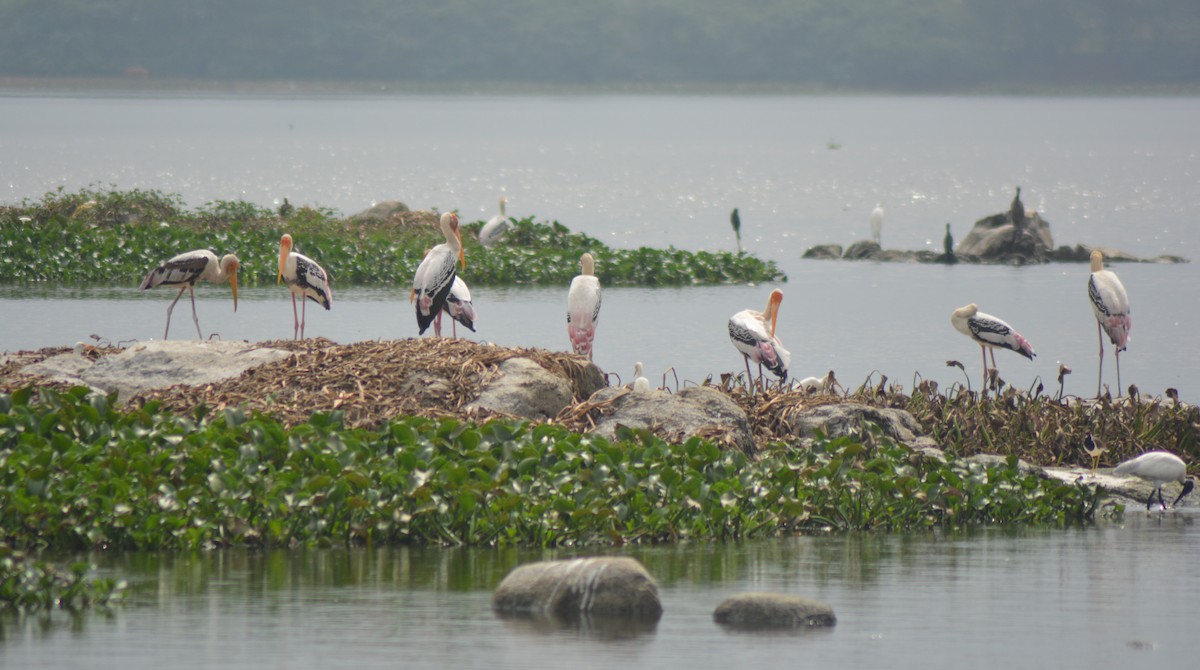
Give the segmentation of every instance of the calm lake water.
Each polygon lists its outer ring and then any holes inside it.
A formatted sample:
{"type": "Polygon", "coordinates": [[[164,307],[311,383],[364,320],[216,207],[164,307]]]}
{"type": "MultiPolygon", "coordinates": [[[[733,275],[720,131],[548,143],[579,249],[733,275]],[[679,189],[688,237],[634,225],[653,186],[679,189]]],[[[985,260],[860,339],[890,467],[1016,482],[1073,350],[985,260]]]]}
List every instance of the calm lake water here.
{"type": "Polygon", "coordinates": [[[601,625],[558,627],[496,617],[490,610],[490,593],[508,571],[523,561],[572,556],[564,552],[399,549],[340,551],[219,552],[185,556],[133,554],[94,557],[106,572],[130,579],[134,592],[128,605],[112,614],[56,615],[50,624],[0,618],[0,664],[7,668],[338,668],[393,667],[597,668],[796,667],[875,668],[1050,667],[1173,667],[1191,660],[1194,649],[1194,594],[1200,591],[1200,573],[1191,567],[1200,544],[1193,513],[1173,513],[1161,518],[1132,511],[1122,523],[1070,529],[984,529],[963,533],[855,534],[739,544],[695,544],[626,550],[644,563],[659,582],[665,614],[656,626],[632,628],[601,625]],[[727,596],[755,589],[803,595],[830,603],[839,619],[833,630],[749,634],[721,629],[710,620],[713,609],[727,596]]]}
{"type": "MultiPolygon", "coordinates": [[[[352,214],[380,200],[400,198],[414,207],[458,208],[468,220],[489,218],[502,194],[512,215],[553,219],[619,247],[733,248],[728,211],[740,207],[746,249],[778,262],[789,278],[778,325],[798,378],[833,369],[848,386],[880,373],[908,387],[920,375],[948,384],[964,380],[945,360],[960,359],[979,388],[978,348],[950,328],[950,311],[971,301],[1013,323],[1040,353],[1034,363],[1002,351],[997,358],[1005,380],[1054,392],[1059,361],[1073,367],[1065,391],[1086,396],[1095,390],[1096,328],[1085,296],[1087,266],[957,267],[803,261],[809,245],[865,239],[870,209],[885,206],[884,246],[939,249],[946,221],[960,240],[977,218],[1007,209],[1017,183],[1027,207],[1039,209],[1060,244],[1092,243],[1149,256],[1165,253],[1200,258],[1200,229],[1193,221],[1200,189],[1195,127],[1200,99],[1151,99],[563,97],[265,98],[113,98],[0,96],[1,202],[90,185],[177,191],[191,207],[219,198],[320,205],[352,214]]],[[[1149,520],[1134,510],[1124,522],[1079,529],[982,530],[964,534],[852,535],[733,545],[696,544],[632,550],[660,581],[666,613],[655,629],[617,636],[595,629],[546,630],[493,617],[488,607],[491,590],[516,563],[559,553],[407,550],[95,556],[103,571],[136,584],[132,604],[110,616],[90,614],[49,624],[3,619],[0,667],[146,667],[755,667],[1110,667],[1188,661],[1194,645],[1193,599],[1200,573],[1191,568],[1200,538],[1191,510],[1149,520]],[[834,630],[797,635],[750,635],[725,632],[711,624],[711,610],[727,595],[753,588],[808,595],[833,604],[841,622],[834,630]]],[[[761,308],[771,287],[606,288],[596,348],[596,363],[626,377],[643,360],[654,382],[667,367],[693,382],[743,367],[726,336],[726,319],[744,307],[761,308]]],[[[134,286],[0,286],[0,351],[73,343],[94,333],[111,343],[160,337],[171,291],[139,293],[134,286]]],[[[1122,366],[1122,381],[1154,394],[1175,386],[1186,401],[1200,397],[1197,305],[1200,271],[1193,265],[1117,265],[1133,303],[1134,335],[1122,366]]],[[[565,288],[475,288],[479,339],[507,345],[565,348],[565,288]]],[[[308,334],[341,342],[417,335],[405,287],[337,287],[334,311],[309,310],[308,334]]],[[[225,287],[198,290],[201,327],[231,340],[290,337],[292,309],[285,290],[249,286],[235,315],[225,287]]],[[[187,304],[173,318],[173,337],[195,336],[187,304]]],[[[1109,351],[1105,381],[1115,384],[1109,351]]]]}
{"type": "MultiPolygon", "coordinates": [[[[890,248],[939,248],[946,221],[961,240],[977,218],[1007,209],[1015,184],[1024,186],[1023,201],[1050,221],[1058,244],[1099,243],[1146,257],[1166,253],[1200,257],[1200,229],[1191,222],[1200,194],[1194,120],[1200,116],[1198,99],[816,98],[792,97],[440,97],[329,99],[230,98],[0,97],[0,145],[7,163],[0,198],[13,203],[54,189],[112,185],[180,193],[191,207],[218,199],[246,199],[269,207],[284,198],[353,213],[384,199],[401,198],[414,207],[459,208],[468,219],[490,217],[503,193],[512,215],[554,219],[618,247],[674,245],[692,250],[733,248],[728,211],[740,207],[746,249],[777,262],[789,276],[778,331],[792,353],[794,378],[835,370],[842,381],[856,386],[876,371],[908,386],[917,374],[949,385],[964,378],[944,361],[963,361],[977,388],[980,376],[977,347],[949,327],[949,312],[969,301],[1010,322],[1032,342],[1040,357],[1032,363],[1003,351],[998,360],[1003,378],[1020,387],[1054,386],[1060,360],[1074,369],[1066,392],[1088,394],[1096,387],[1096,328],[1085,295],[1087,266],[954,267],[802,261],[802,251],[817,243],[848,243],[866,237],[868,212],[879,202],[887,210],[882,240],[890,248]]],[[[724,331],[729,315],[746,307],[762,308],[770,286],[606,290],[596,350],[597,364],[626,376],[641,359],[654,379],[670,368],[691,382],[743,368],[724,331]]],[[[1123,359],[1122,381],[1154,395],[1175,386],[1186,399],[1200,396],[1200,354],[1193,346],[1200,271],[1188,266],[1117,266],[1133,302],[1133,340],[1123,359]]],[[[169,291],[139,295],[132,285],[89,290],[0,287],[0,351],[73,343],[95,333],[112,342],[160,337],[169,291]]],[[[477,340],[565,349],[565,289],[472,289],[481,315],[477,340]]],[[[405,287],[365,290],[336,286],[336,312],[312,314],[307,333],[342,341],[416,335],[405,287]]],[[[233,340],[290,336],[290,305],[282,288],[250,292],[239,314],[231,314],[227,289],[203,289],[200,308],[203,329],[233,340]]],[[[175,316],[175,338],[195,333],[185,304],[175,316]]]]}

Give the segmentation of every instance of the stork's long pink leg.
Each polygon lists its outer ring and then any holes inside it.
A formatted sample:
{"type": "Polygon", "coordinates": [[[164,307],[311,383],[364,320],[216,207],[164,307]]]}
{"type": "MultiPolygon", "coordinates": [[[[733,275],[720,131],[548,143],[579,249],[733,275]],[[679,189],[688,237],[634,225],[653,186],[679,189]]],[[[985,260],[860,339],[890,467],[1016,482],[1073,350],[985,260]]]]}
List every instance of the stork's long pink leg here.
{"type": "Polygon", "coordinates": [[[168,339],[169,328],[172,312],[175,305],[178,301],[187,287],[181,287],[176,297],[167,309],[167,321],[164,333],[164,340],[168,339]]]}

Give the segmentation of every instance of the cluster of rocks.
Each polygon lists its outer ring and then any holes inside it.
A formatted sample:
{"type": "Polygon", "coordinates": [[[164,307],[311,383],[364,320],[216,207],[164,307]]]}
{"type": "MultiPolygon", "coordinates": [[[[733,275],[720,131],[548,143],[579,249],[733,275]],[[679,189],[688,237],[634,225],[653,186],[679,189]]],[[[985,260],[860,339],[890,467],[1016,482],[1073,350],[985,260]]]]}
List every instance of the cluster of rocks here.
{"type": "Polygon", "coordinates": [[[866,260],[885,262],[1000,264],[1019,265],[1052,262],[1088,262],[1093,249],[1100,249],[1108,262],[1136,262],[1175,263],[1188,262],[1185,258],[1172,255],[1162,255],[1151,258],[1141,258],[1116,249],[1081,244],[1055,247],[1049,222],[1035,212],[1018,223],[1014,223],[1011,211],[985,217],[976,222],[969,233],[950,253],[925,250],[888,250],[871,240],[858,241],[845,248],[837,244],[825,244],[812,247],[804,253],[803,258],[816,259],[866,260]]]}
{"type": "MultiPolygon", "coordinates": [[[[574,626],[583,623],[608,632],[635,633],[653,629],[662,616],[663,610],[656,582],[641,563],[631,557],[591,557],[552,561],[542,561],[519,566],[505,577],[493,593],[492,608],[499,616],[525,618],[555,626],[574,626]]],[[[719,604],[713,612],[714,622],[733,628],[758,629],[803,629],[834,626],[837,620],[831,606],[805,597],[753,592],[734,595],[719,604]]]]}

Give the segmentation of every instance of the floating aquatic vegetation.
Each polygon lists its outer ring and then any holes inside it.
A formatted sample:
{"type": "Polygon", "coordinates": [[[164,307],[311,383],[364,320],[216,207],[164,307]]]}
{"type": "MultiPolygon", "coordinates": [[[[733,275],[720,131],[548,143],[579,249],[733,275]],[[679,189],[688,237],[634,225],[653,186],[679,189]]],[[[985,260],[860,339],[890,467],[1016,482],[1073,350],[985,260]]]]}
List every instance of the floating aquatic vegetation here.
{"type": "Polygon", "coordinates": [[[0,545],[0,612],[7,610],[24,614],[45,613],[58,609],[72,611],[95,607],[106,608],[120,600],[126,587],[125,583],[111,579],[88,576],[94,567],[81,561],[65,567],[35,559],[22,552],[10,550],[6,545],[0,545]]]}
{"type": "Polygon", "coordinates": [[[14,547],[66,551],[95,548],[176,549],[240,545],[261,546],[389,544],[570,546],[675,541],[687,538],[736,539],[849,529],[893,529],[985,523],[1052,522],[1090,517],[1100,496],[1094,487],[1060,484],[1019,472],[1015,458],[995,467],[929,458],[874,433],[869,440],[818,438],[810,449],[775,442],[754,459],[697,437],[672,445],[645,431],[622,429],[614,441],[572,432],[559,425],[497,420],[478,425],[456,420],[413,417],[392,420],[375,430],[346,428],[341,411],[317,412],[289,429],[269,416],[233,407],[214,413],[202,407],[189,414],[166,413],[156,401],[132,411],[119,410],[110,399],[78,387],[67,392],[27,388],[0,397],[0,498],[0,539],[14,547]]]}
{"type": "MultiPolygon", "coordinates": [[[[336,287],[352,284],[409,284],[426,250],[442,240],[435,217],[416,212],[404,215],[397,221],[367,222],[340,218],[330,210],[299,207],[285,220],[254,204],[238,201],[210,201],[195,211],[185,211],[179,197],[152,191],[86,190],[69,194],[60,189],[37,201],[0,209],[0,266],[6,281],[88,283],[99,277],[135,284],[144,274],[167,258],[191,249],[214,248],[219,254],[237,253],[242,262],[240,281],[248,286],[276,281],[278,240],[285,231],[295,236],[298,251],[319,261],[329,272],[336,287]]],[[[606,285],[638,285],[643,286],[786,281],[776,265],[745,254],[690,252],[674,249],[614,249],[583,233],[573,233],[557,222],[540,223],[528,218],[517,221],[504,242],[487,250],[474,237],[482,221],[463,225],[468,264],[462,275],[472,285],[569,284],[581,252],[588,251],[598,258],[599,276],[606,285]]]]}

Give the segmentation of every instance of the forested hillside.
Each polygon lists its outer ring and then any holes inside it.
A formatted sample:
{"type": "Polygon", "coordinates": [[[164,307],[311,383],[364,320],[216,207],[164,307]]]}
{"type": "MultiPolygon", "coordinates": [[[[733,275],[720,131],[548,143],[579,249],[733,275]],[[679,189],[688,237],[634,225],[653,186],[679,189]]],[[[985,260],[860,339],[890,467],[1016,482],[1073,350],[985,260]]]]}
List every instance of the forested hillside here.
{"type": "Polygon", "coordinates": [[[594,85],[647,84],[684,85],[777,84],[844,89],[943,91],[1016,87],[1190,85],[1200,80],[1200,3],[1196,0],[871,0],[591,0],[585,3],[556,0],[441,0],[426,2],[383,0],[0,0],[0,77],[134,77],[166,79],[359,81],[416,83],[493,82],[594,85]]]}

